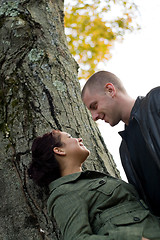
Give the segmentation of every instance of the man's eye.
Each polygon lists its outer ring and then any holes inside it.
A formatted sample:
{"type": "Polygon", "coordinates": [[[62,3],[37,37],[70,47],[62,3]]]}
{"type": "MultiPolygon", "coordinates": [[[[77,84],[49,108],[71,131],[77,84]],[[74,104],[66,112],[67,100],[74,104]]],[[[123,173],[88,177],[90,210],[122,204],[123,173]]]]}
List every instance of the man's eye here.
{"type": "Polygon", "coordinates": [[[91,106],[92,111],[93,110],[96,110],[97,109],[97,105],[95,105],[91,106]]]}

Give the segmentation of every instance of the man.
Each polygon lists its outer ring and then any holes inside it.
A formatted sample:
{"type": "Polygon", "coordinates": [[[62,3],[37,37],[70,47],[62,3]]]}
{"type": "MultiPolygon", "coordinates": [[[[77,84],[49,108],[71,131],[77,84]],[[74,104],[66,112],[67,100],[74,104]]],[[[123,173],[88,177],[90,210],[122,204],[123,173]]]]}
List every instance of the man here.
{"type": "Polygon", "coordinates": [[[118,77],[111,73],[106,71],[101,71],[94,74],[89,78],[82,91],[82,100],[91,113],[94,121],[101,119],[113,126],[117,125],[122,120],[125,124],[125,130],[119,133],[123,139],[120,148],[120,153],[122,164],[129,182],[135,186],[140,195],[145,201],[151,210],[156,216],[160,216],[160,87],[153,89],[144,97],[139,97],[135,100],[128,95],[122,83],[118,77]]]}

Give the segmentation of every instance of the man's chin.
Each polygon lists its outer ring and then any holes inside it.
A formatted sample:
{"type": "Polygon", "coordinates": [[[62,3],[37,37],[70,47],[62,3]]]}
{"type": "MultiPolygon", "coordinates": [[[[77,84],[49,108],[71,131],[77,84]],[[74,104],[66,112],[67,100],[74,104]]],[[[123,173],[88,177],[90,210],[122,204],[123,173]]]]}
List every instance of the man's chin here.
{"type": "Polygon", "coordinates": [[[112,123],[114,122],[104,121],[107,123],[112,127],[113,127],[117,124],[112,123]]]}
{"type": "Polygon", "coordinates": [[[108,121],[104,119],[103,122],[104,120],[104,122],[109,124],[109,122],[108,121]]]}
{"type": "Polygon", "coordinates": [[[116,122],[109,123],[111,127],[113,127],[117,125],[120,121],[116,122]]]}
{"type": "Polygon", "coordinates": [[[104,119],[105,123],[109,124],[112,128],[113,127],[117,125],[119,123],[110,122],[104,119]]]}

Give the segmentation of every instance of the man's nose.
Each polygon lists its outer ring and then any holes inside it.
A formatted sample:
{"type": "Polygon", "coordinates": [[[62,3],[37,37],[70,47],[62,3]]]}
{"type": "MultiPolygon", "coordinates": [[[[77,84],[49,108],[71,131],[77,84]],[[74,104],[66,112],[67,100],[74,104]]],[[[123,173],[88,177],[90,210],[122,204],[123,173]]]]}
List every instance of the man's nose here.
{"type": "Polygon", "coordinates": [[[93,120],[96,121],[99,119],[99,114],[95,113],[91,113],[92,115],[93,120]]]}

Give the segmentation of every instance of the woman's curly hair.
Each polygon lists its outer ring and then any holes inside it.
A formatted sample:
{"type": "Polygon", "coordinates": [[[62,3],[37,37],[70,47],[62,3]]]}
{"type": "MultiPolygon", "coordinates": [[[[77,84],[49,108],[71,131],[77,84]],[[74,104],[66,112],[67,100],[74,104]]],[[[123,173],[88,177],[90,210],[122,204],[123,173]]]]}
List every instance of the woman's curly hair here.
{"type": "Polygon", "coordinates": [[[58,162],[55,157],[53,150],[54,147],[58,147],[62,146],[60,135],[59,133],[58,135],[58,130],[53,130],[52,132],[44,134],[42,137],[38,137],[33,141],[32,148],[32,161],[28,170],[28,173],[30,177],[37,185],[42,186],[40,187],[46,186],[51,182],[55,180],[60,177],[60,167],[58,162]]]}

